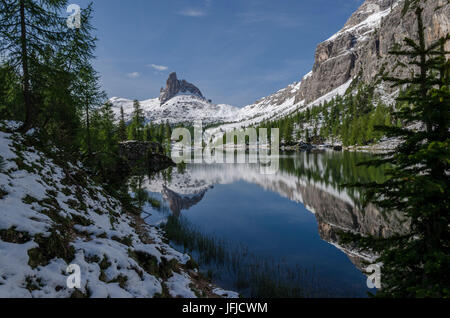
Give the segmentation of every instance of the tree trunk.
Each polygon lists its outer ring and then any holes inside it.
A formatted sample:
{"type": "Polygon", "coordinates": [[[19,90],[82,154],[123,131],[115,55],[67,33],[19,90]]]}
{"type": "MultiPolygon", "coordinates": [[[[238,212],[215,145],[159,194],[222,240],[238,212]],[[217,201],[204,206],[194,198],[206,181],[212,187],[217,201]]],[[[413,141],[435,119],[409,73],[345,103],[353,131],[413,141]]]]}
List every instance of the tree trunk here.
{"type": "Polygon", "coordinates": [[[24,133],[31,129],[33,124],[32,122],[33,110],[31,99],[30,78],[28,61],[27,40],[27,36],[25,14],[25,5],[24,0],[20,0],[20,15],[21,37],[21,57],[23,76],[23,93],[25,105],[25,120],[23,124],[19,129],[20,132],[24,133]]]}

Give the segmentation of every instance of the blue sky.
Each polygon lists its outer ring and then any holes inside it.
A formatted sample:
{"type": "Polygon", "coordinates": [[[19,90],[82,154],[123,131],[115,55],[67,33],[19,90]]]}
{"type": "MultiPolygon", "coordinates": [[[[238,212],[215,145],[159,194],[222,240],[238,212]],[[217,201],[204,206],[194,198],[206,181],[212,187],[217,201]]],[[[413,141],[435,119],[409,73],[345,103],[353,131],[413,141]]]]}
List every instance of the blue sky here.
{"type": "MultiPolygon", "coordinates": [[[[95,67],[101,74],[103,87],[110,97],[116,96],[140,100],[157,97],[170,72],[176,71],[179,76],[198,86],[206,97],[216,102],[240,106],[248,105],[260,98],[271,94],[298,80],[312,69],[316,45],[331,36],[343,26],[350,15],[362,4],[362,0],[152,0],[94,0],[94,23],[99,40],[97,45],[95,67]]],[[[90,1],[74,0],[81,8],[90,1]]]]}

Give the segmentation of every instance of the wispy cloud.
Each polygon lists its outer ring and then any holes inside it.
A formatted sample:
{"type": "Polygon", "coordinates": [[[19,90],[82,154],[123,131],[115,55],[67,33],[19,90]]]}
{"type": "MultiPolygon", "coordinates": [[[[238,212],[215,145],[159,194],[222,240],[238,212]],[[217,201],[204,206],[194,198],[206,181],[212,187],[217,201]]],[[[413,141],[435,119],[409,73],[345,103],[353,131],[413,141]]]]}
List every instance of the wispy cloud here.
{"type": "Polygon", "coordinates": [[[212,0],[204,0],[202,5],[195,7],[190,7],[185,9],[178,12],[178,14],[188,17],[192,17],[196,18],[203,17],[209,14],[208,13],[208,12],[212,5],[212,0]]]}
{"type": "Polygon", "coordinates": [[[246,24],[258,24],[260,23],[273,24],[278,26],[291,28],[292,27],[298,27],[302,25],[302,21],[296,17],[285,13],[265,12],[250,11],[244,12],[239,14],[241,21],[246,24]]]}
{"type": "Polygon", "coordinates": [[[134,72],[126,74],[128,78],[135,79],[141,76],[142,75],[138,72],[134,72]]]}
{"type": "Polygon", "coordinates": [[[168,67],[166,66],[154,64],[151,64],[147,65],[147,66],[152,68],[158,71],[167,71],[168,69],[168,67]]]}
{"type": "Polygon", "coordinates": [[[194,18],[202,17],[207,15],[207,13],[206,11],[202,9],[193,8],[189,8],[179,12],[179,14],[184,16],[191,17],[196,17],[194,18]]]}

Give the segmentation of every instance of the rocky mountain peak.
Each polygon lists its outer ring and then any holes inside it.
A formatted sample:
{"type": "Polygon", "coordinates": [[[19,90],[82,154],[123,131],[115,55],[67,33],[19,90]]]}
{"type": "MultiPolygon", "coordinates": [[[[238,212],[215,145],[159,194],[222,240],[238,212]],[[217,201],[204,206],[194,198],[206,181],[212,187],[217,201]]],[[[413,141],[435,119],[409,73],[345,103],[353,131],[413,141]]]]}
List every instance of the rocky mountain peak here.
{"type": "Polygon", "coordinates": [[[343,29],[344,30],[355,26],[361,23],[371,16],[380,13],[389,9],[392,9],[395,4],[401,0],[366,0],[352,15],[347,21],[343,29]]]}
{"type": "Polygon", "coordinates": [[[161,105],[165,103],[177,95],[181,93],[187,94],[191,94],[204,99],[204,97],[200,90],[194,85],[190,83],[185,80],[178,80],[176,72],[172,72],[169,76],[167,80],[166,88],[162,88],[161,93],[159,98],[161,105]]]}
{"type": "MultiPolygon", "coordinates": [[[[313,101],[357,77],[366,83],[374,82],[380,71],[383,67],[388,70],[394,69],[396,61],[388,52],[394,45],[403,43],[404,37],[416,38],[416,19],[413,11],[402,16],[403,0],[366,0],[349,19],[343,28],[331,37],[318,45],[315,56],[315,61],[312,72],[308,77],[303,79],[300,88],[296,94],[296,103],[304,100],[307,103],[313,101]]],[[[425,41],[429,44],[448,33],[450,28],[450,5],[444,0],[430,0],[424,3],[423,21],[426,27],[425,41]]]]}

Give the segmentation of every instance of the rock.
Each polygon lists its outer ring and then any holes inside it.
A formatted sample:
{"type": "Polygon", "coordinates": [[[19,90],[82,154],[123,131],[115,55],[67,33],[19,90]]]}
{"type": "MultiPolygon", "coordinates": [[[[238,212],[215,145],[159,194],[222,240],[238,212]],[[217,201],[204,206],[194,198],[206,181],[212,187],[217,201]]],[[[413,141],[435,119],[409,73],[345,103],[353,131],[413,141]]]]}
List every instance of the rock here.
{"type": "Polygon", "coordinates": [[[164,170],[172,166],[176,166],[172,159],[164,155],[162,146],[158,143],[153,142],[133,141],[127,141],[119,144],[119,153],[121,157],[125,158],[129,165],[132,166],[144,163],[147,163],[149,170],[155,172],[159,171],[164,170]]]}
{"type": "Polygon", "coordinates": [[[180,93],[185,93],[194,95],[204,99],[204,97],[200,90],[194,85],[190,83],[185,80],[178,80],[177,76],[178,75],[174,72],[169,75],[167,82],[166,87],[161,89],[161,93],[159,98],[162,105],[175,96],[180,93]]]}
{"type": "Polygon", "coordinates": [[[149,171],[154,172],[156,172],[164,170],[170,167],[176,167],[176,165],[171,158],[162,154],[153,154],[149,156],[148,161],[148,167],[149,171]]]}
{"type": "Polygon", "coordinates": [[[298,145],[299,149],[303,151],[309,151],[313,149],[313,146],[312,145],[308,143],[300,142],[298,145]]]}
{"type": "MultiPolygon", "coordinates": [[[[371,83],[375,82],[381,70],[392,71],[397,63],[389,52],[395,44],[402,44],[405,37],[416,39],[417,24],[414,12],[409,12],[402,18],[403,1],[397,0],[366,0],[361,6],[349,19],[342,30],[329,39],[319,44],[315,54],[315,62],[312,73],[303,79],[298,90],[295,94],[296,103],[305,100],[307,104],[342,85],[351,79],[358,77],[365,83],[371,83]]],[[[450,5],[444,0],[431,0],[424,3],[423,17],[425,27],[426,43],[430,44],[450,32],[450,5]]],[[[399,69],[390,75],[401,76],[411,70],[404,71],[399,69]]],[[[450,50],[450,41],[445,49],[450,50]]],[[[385,87],[388,92],[395,89],[385,87]]],[[[285,102],[282,98],[279,103],[285,102]]]]}
{"type": "Polygon", "coordinates": [[[343,147],[341,146],[334,146],[333,149],[335,151],[342,151],[343,149],[343,147]]]}
{"type": "MultiPolygon", "coordinates": [[[[416,39],[417,22],[414,12],[409,12],[402,18],[402,11],[404,2],[400,0],[366,0],[360,7],[349,19],[343,28],[337,33],[317,46],[315,54],[315,61],[312,71],[306,75],[299,81],[269,96],[259,100],[254,104],[281,106],[289,100],[294,98],[294,104],[304,101],[304,106],[327,94],[353,79],[358,79],[367,84],[372,84],[378,81],[381,70],[390,71],[392,76],[398,76],[409,75],[410,70],[401,70],[401,68],[395,68],[397,61],[389,52],[395,44],[402,44],[405,37],[416,39]]],[[[425,40],[428,45],[450,32],[450,4],[445,0],[429,0],[423,3],[424,8],[423,17],[425,28],[425,40]]],[[[383,98],[397,89],[385,84],[381,93],[383,98]]],[[[446,51],[450,51],[450,41],[447,41],[446,51]]]]}
{"type": "Polygon", "coordinates": [[[292,142],[284,143],[286,142],[281,142],[280,144],[280,148],[281,150],[294,151],[310,151],[314,149],[314,147],[313,145],[309,143],[299,142],[292,142]]]}
{"type": "Polygon", "coordinates": [[[157,143],[153,142],[135,141],[127,141],[119,143],[119,154],[124,157],[131,161],[136,161],[147,155],[148,153],[155,154],[159,154],[163,153],[163,149],[161,145],[157,143]]]}

